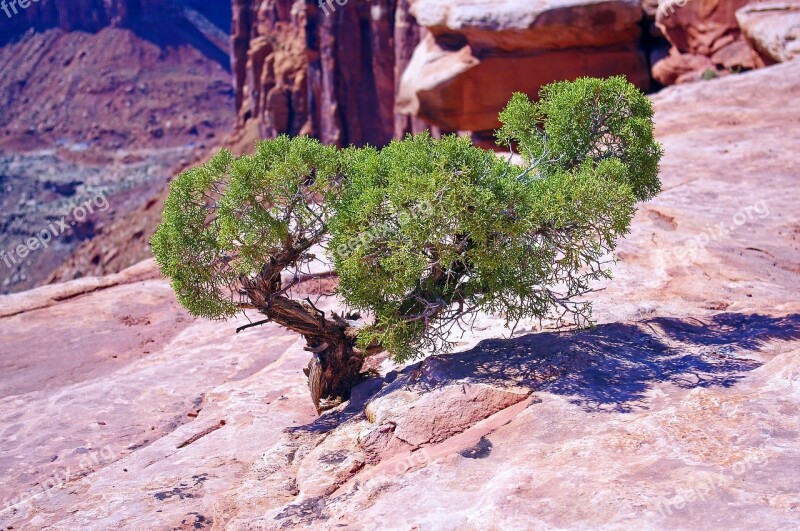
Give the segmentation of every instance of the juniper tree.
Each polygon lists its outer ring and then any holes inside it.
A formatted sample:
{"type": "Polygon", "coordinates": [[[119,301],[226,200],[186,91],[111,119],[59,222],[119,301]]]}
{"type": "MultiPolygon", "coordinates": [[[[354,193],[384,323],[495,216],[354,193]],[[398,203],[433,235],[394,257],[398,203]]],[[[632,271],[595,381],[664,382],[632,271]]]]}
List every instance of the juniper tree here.
{"type": "Polygon", "coordinates": [[[179,301],[194,315],[223,320],[246,310],[258,311],[271,321],[302,335],[312,356],[307,371],[312,398],[318,410],[348,397],[367,355],[384,349],[399,361],[448,350],[451,328],[466,325],[479,312],[502,314],[509,325],[521,319],[553,317],[583,325],[591,321],[591,303],[585,299],[595,280],[610,277],[608,255],[628,229],[638,201],[647,200],[659,192],[658,165],[662,150],[653,137],[652,109],[649,100],[621,76],[605,80],[588,78],[543,87],[537,103],[517,93],[501,113],[498,143],[518,152],[523,164],[514,164],[453,135],[434,140],[427,132],[392,142],[384,148],[332,148],[305,137],[260,141],[255,154],[236,158],[224,149],[208,163],[186,171],[173,182],[161,225],[151,243],[162,272],[170,278],[179,301]],[[315,258],[316,248],[324,249],[339,279],[337,293],[346,305],[367,315],[367,324],[355,326],[334,312],[325,313],[293,291],[303,266],[315,258]]]}

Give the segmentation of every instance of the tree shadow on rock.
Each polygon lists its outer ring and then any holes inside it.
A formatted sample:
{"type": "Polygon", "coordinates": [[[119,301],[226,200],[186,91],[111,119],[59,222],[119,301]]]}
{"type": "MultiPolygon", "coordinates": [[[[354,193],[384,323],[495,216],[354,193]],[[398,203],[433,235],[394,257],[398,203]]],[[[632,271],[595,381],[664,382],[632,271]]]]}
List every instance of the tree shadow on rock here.
{"type": "Polygon", "coordinates": [[[584,330],[535,333],[512,339],[493,339],[483,341],[468,351],[433,357],[408,367],[374,394],[375,384],[371,384],[369,398],[361,396],[343,412],[329,418],[323,417],[302,429],[326,431],[358,414],[366,402],[404,388],[424,393],[450,384],[481,383],[503,387],[518,387],[566,396],[586,410],[626,412],[646,407],[644,401],[648,392],[655,384],[667,382],[686,389],[717,386],[729,387],[763,364],[757,352],[768,342],[800,340],[800,314],[778,317],[749,314],[726,313],[715,316],[708,321],[694,319],[656,318],[634,323],[611,323],[584,330]]]}
{"type": "Polygon", "coordinates": [[[656,383],[667,382],[685,388],[718,386],[730,387],[762,363],[757,359],[757,352],[767,341],[800,339],[800,314],[777,318],[762,315],[719,314],[706,323],[695,319],[657,318],[635,323],[610,323],[579,331],[538,333],[507,340],[496,339],[484,341],[470,351],[432,358],[404,372],[403,376],[381,392],[389,392],[398,386],[419,386],[434,387],[461,381],[489,383],[498,386],[511,385],[568,396],[587,410],[626,411],[641,407],[648,390],[656,383]]]}
{"type": "Polygon", "coordinates": [[[341,407],[320,416],[316,420],[309,424],[286,429],[289,433],[298,432],[326,433],[352,419],[363,416],[365,405],[374,397],[378,394],[386,382],[382,379],[377,377],[372,377],[362,382],[353,388],[350,399],[341,407]]]}

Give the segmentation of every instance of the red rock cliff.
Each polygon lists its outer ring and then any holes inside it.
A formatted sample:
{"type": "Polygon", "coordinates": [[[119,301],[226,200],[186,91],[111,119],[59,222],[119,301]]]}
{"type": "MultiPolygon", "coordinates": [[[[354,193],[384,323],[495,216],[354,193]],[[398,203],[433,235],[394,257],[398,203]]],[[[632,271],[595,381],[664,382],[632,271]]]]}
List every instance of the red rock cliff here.
{"type": "Polygon", "coordinates": [[[414,119],[395,115],[394,104],[398,75],[405,67],[419,39],[419,30],[408,13],[407,0],[371,0],[367,2],[349,2],[341,6],[335,1],[321,7],[311,0],[233,0],[232,62],[240,124],[255,118],[261,136],[271,137],[281,133],[313,135],[330,144],[384,144],[394,136],[414,128],[414,119]]]}
{"type": "Polygon", "coordinates": [[[240,126],[256,126],[260,137],[273,137],[280,133],[311,134],[330,144],[383,144],[393,138],[434,125],[446,130],[488,131],[496,125],[496,115],[513,91],[520,90],[535,95],[541,85],[556,80],[587,75],[625,74],[641,87],[648,87],[650,78],[644,55],[638,47],[642,9],[637,0],[618,0],[599,4],[564,1],[555,8],[542,4],[534,10],[524,3],[505,0],[490,7],[473,1],[466,5],[415,0],[373,0],[321,3],[316,0],[233,0],[232,60],[240,126]],[[525,25],[520,26],[520,14],[533,13],[525,25]],[[484,15],[497,18],[483,24],[484,15]]]}

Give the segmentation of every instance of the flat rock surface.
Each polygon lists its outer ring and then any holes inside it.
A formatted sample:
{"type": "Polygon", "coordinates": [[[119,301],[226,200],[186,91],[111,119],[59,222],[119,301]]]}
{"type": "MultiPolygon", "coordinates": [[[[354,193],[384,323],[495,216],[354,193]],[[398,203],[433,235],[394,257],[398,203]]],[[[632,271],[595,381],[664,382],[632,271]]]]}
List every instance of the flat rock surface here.
{"type": "Polygon", "coordinates": [[[528,49],[568,48],[578,46],[600,46],[625,43],[638,36],[637,24],[642,18],[641,6],[637,0],[443,0],[412,0],[410,6],[417,23],[430,29],[435,35],[454,31],[463,34],[475,47],[498,51],[518,51],[528,49]]]}
{"type": "Polygon", "coordinates": [[[800,136],[800,65],[797,61],[723,79],[669,88],[654,97],[658,136],[665,148],[662,194],[641,208],[620,251],[613,282],[595,296],[596,329],[556,332],[528,322],[509,337],[495,316],[482,316],[455,353],[395,369],[358,387],[351,402],[317,419],[301,371],[309,356],[295,336],[270,325],[234,334],[238,324],[190,319],[180,307],[149,261],[112,277],[85,279],[0,298],[0,471],[0,529],[395,529],[654,528],[697,529],[794,528],[800,518],[800,261],[796,149],[800,136]]]}

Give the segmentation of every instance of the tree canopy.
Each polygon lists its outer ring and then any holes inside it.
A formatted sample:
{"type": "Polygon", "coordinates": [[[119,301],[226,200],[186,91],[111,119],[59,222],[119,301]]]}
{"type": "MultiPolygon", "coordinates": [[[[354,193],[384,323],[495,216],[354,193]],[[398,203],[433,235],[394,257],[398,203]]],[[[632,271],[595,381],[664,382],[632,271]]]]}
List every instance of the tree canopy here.
{"type": "Polygon", "coordinates": [[[609,277],[610,254],[630,226],[636,203],[659,193],[658,166],[662,150],[653,137],[652,107],[648,99],[622,77],[606,79],[585,78],[545,86],[536,102],[516,93],[499,117],[498,143],[520,156],[521,164],[473,146],[469,139],[449,134],[438,140],[426,132],[394,141],[380,150],[372,147],[337,149],[304,137],[260,141],[254,154],[236,158],[225,149],[207,163],[184,172],[173,182],[161,225],[151,242],[160,270],[170,278],[181,303],[194,315],[225,319],[245,309],[257,309],[276,322],[305,335],[313,353],[323,352],[338,340],[314,329],[310,321],[301,327],[302,313],[326,320],[313,305],[292,299],[292,289],[304,264],[314,259],[315,248],[323,248],[339,279],[337,292],[345,304],[369,317],[363,326],[354,327],[338,317],[334,320],[353,353],[362,357],[372,348],[387,349],[398,361],[449,349],[449,329],[466,325],[478,311],[502,314],[509,325],[521,319],[554,317],[585,325],[591,317],[591,304],[585,297],[597,279],[609,277]],[[293,302],[291,319],[279,307],[289,308],[293,302]]]}

